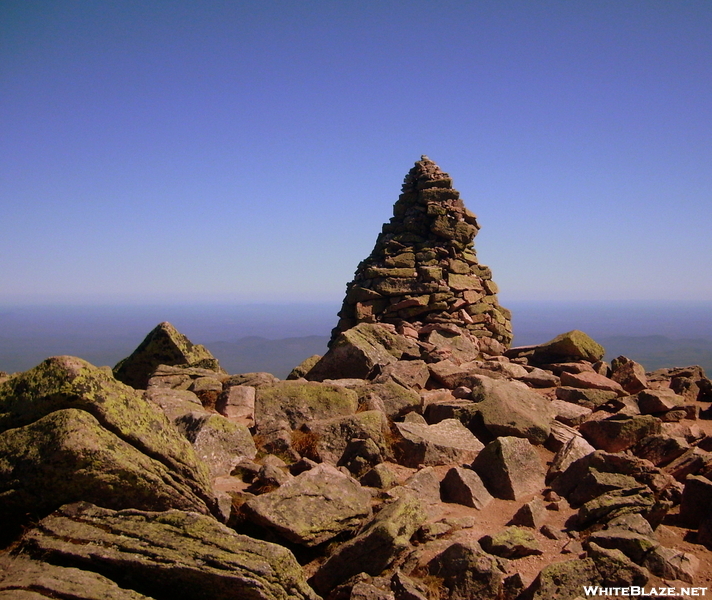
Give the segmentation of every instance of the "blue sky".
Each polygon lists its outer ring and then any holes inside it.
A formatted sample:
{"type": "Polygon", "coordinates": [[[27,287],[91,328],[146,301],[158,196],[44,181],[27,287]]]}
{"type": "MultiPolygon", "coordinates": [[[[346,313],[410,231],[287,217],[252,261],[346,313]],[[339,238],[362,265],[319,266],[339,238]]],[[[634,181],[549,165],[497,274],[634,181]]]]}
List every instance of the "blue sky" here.
{"type": "Polygon", "coordinates": [[[338,302],[359,261],[368,255],[383,222],[389,219],[405,172],[425,153],[451,175],[467,206],[477,214],[483,227],[475,242],[481,262],[491,266],[503,300],[607,300],[712,301],[712,4],[707,1],[312,1],[68,1],[2,0],[0,14],[0,303],[213,302],[338,302]]]}

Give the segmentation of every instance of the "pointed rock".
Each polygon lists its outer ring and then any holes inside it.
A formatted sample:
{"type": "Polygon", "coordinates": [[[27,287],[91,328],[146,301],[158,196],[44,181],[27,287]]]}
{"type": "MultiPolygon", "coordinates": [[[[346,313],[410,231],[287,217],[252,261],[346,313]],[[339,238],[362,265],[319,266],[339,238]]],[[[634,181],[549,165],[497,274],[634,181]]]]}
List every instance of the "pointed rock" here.
{"type": "Polygon", "coordinates": [[[179,332],[169,322],[162,322],[151,331],[131,355],[120,361],[114,368],[114,376],[120,381],[137,389],[146,389],[149,378],[159,365],[197,367],[219,372],[221,371],[218,361],[213,356],[204,346],[194,344],[185,336],[179,332]]]}

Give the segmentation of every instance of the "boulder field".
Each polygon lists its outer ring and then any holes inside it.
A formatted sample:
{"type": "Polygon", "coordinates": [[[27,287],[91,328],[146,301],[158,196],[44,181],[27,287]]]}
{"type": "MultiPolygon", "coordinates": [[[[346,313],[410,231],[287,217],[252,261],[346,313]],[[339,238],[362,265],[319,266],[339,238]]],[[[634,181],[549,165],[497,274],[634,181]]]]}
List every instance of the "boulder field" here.
{"type": "Polygon", "coordinates": [[[51,357],[27,372],[0,375],[0,599],[147,600],[507,600],[584,598],[584,586],[625,590],[684,588],[712,588],[712,383],[698,366],[648,372],[629,357],[603,362],[604,349],[582,331],[570,331],[538,346],[511,348],[510,314],[498,305],[489,271],[477,263],[471,242],[478,225],[438,166],[424,156],[409,173],[392,219],[348,288],[342,315],[325,356],[308,358],[283,381],[268,373],[227,374],[205,347],[195,345],[168,323],[160,323],[132,353],[111,370],[71,356],[51,357]]]}

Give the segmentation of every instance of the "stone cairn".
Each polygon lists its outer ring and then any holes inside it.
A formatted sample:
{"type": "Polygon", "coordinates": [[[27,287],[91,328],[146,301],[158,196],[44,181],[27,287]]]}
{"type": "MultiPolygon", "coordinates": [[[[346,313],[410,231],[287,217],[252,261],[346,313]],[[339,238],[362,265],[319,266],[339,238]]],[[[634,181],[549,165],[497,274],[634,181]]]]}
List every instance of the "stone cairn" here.
{"type": "Polygon", "coordinates": [[[479,264],[475,253],[473,240],[479,229],[476,216],[465,207],[457,190],[453,189],[451,177],[426,156],[422,156],[405,177],[400,197],[394,206],[394,216],[383,227],[371,255],[359,264],[353,281],[348,284],[337,327],[332,330],[331,344],[343,332],[362,322],[394,324],[402,334],[404,327],[419,328],[426,324],[452,324],[464,329],[484,341],[487,337],[508,347],[512,339],[511,312],[498,304],[497,289],[489,267],[479,264]]]}

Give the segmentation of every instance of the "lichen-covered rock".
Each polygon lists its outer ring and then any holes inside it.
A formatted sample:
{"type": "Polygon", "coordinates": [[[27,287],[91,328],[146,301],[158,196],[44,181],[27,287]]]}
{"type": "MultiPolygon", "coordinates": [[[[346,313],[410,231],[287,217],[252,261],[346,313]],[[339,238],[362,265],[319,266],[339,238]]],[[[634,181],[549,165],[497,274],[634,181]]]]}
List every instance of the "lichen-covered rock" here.
{"type": "Polygon", "coordinates": [[[605,353],[605,349],[586,334],[579,330],[573,330],[562,334],[543,344],[531,347],[513,348],[505,354],[511,357],[519,356],[528,358],[530,364],[545,364],[584,360],[594,363],[602,359],[605,353]]]}
{"type": "MultiPolygon", "coordinates": [[[[132,454],[144,455],[144,459],[134,458],[137,463],[155,465],[147,470],[155,475],[159,470],[168,487],[186,491],[191,500],[184,504],[162,506],[186,507],[203,512],[214,505],[207,467],[197,457],[191,445],[170,423],[159,407],[143,398],[141,393],[117,381],[105,371],[75,357],[61,356],[48,359],[30,371],[16,375],[0,385],[0,431],[5,431],[6,459],[27,455],[22,464],[37,476],[50,466],[40,464],[28,449],[37,445],[37,452],[50,452],[52,443],[63,444],[59,431],[52,432],[48,423],[55,423],[54,418],[34,427],[43,431],[41,436],[35,439],[28,438],[30,430],[23,430],[58,411],[75,409],[83,414],[68,413],[56,419],[64,424],[64,433],[76,448],[86,446],[78,436],[72,437],[77,422],[90,423],[92,444],[107,444],[97,450],[111,462],[127,463],[126,446],[133,449],[132,454]],[[122,441],[120,454],[115,456],[116,440],[122,441]]],[[[2,480],[7,489],[21,489],[24,484],[16,477],[8,475],[2,480]]],[[[79,500],[81,495],[57,501],[50,510],[62,503],[79,500]]],[[[72,451],[69,462],[88,460],[72,451]]],[[[100,473],[102,465],[93,462],[91,472],[100,473]]]]}
{"type": "Polygon", "coordinates": [[[114,581],[88,570],[60,566],[32,560],[27,558],[3,556],[0,560],[0,600],[40,600],[48,598],[70,598],[74,600],[153,600],[149,597],[129,589],[120,588],[114,581]]]}
{"type": "Polygon", "coordinates": [[[354,480],[330,465],[321,464],[287,482],[276,490],[248,500],[243,507],[245,514],[254,522],[277,532],[290,541],[307,546],[314,546],[329,540],[341,533],[355,530],[371,513],[370,505],[371,495],[354,480]]]}
{"type": "Polygon", "coordinates": [[[447,419],[433,425],[421,425],[413,423],[395,423],[400,438],[397,442],[399,456],[399,462],[405,466],[414,467],[421,465],[441,465],[454,463],[462,464],[471,462],[485,446],[460,422],[454,419],[447,419]]]}
{"type": "Polygon", "coordinates": [[[301,428],[301,432],[308,434],[307,441],[311,442],[310,450],[313,454],[315,459],[335,465],[340,463],[350,441],[354,439],[372,440],[381,453],[383,457],[390,456],[391,452],[388,442],[389,428],[387,417],[381,411],[369,410],[346,416],[339,416],[328,419],[315,420],[304,424],[301,428]]]}
{"type": "Polygon", "coordinates": [[[255,414],[256,426],[259,430],[279,420],[287,421],[293,430],[304,423],[314,420],[354,414],[358,407],[358,397],[355,391],[339,386],[315,382],[281,381],[273,384],[258,387],[255,402],[255,414]]]}
{"type": "Polygon", "coordinates": [[[150,377],[159,365],[198,367],[218,372],[222,372],[217,360],[204,346],[194,344],[185,336],[179,332],[169,322],[162,322],[151,331],[131,355],[121,360],[114,368],[114,375],[119,381],[138,389],[146,389],[150,377]]]}
{"type": "Polygon", "coordinates": [[[596,523],[603,523],[611,520],[616,517],[630,513],[640,513],[644,514],[651,510],[655,503],[654,497],[650,489],[645,486],[639,486],[634,488],[612,490],[593,499],[581,506],[578,513],[578,526],[584,528],[596,523]]]}
{"type": "Polygon", "coordinates": [[[538,454],[526,438],[510,437],[500,437],[487,445],[479,454],[473,463],[473,468],[481,477],[490,492],[496,497],[505,499],[516,500],[539,491],[544,487],[545,469],[538,454]]]}
{"type": "Polygon", "coordinates": [[[479,540],[482,547],[488,553],[505,558],[514,559],[543,553],[536,538],[530,529],[514,526],[508,526],[494,534],[484,536],[479,540]]]}
{"type": "Polygon", "coordinates": [[[101,426],[97,420],[87,412],[75,409],[64,409],[52,413],[28,425],[8,430],[0,434],[0,532],[10,534],[28,515],[41,518],[62,504],[83,499],[113,508],[136,508],[148,510],[161,510],[176,508],[205,513],[209,511],[203,499],[198,496],[164,464],[145,454],[101,426]]]}
{"type": "Polygon", "coordinates": [[[694,555],[690,553],[662,546],[658,546],[648,554],[647,553],[643,564],[654,574],[667,579],[673,579],[683,581],[692,584],[695,580],[695,576],[699,567],[700,560],[694,555]]]}
{"type": "Polygon", "coordinates": [[[413,390],[405,387],[391,380],[380,383],[369,383],[351,388],[357,391],[360,410],[379,410],[385,413],[389,418],[398,418],[419,408],[421,401],[419,394],[413,390]]]}
{"type": "Polygon", "coordinates": [[[158,513],[133,510],[114,511],[83,503],[66,506],[42,520],[38,527],[25,534],[21,543],[22,554],[70,567],[87,568],[114,581],[119,585],[149,596],[180,598],[201,598],[209,590],[211,600],[319,600],[306,582],[302,570],[290,551],[281,546],[240,535],[211,518],[194,513],[172,510],[158,513]]]}
{"type": "Polygon", "coordinates": [[[306,375],[307,380],[322,381],[326,379],[345,379],[349,378],[366,379],[374,375],[375,370],[402,359],[420,359],[420,349],[413,339],[395,333],[390,329],[380,324],[368,323],[361,323],[356,326],[341,333],[332,343],[327,352],[306,375]]]}
{"type": "Polygon", "coordinates": [[[548,438],[551,427],[550,423],[555,414],[549,401],[523,384],[480,376],[472,390],[472,397],[477,403],[477,409],[486,428],[495,436],[512,436],[526,438],[534,444],[543,444],[548,438]]]}
{"type": "Polygon", "coordinates": [[[410,539],[427,517],[426,513],[418,499],[412,493],[402,495],[390,505],[383,509],[368,522],[363,527],[358,535],[338,547],[325,563],[320,566],[310,581],[318,592],[324,594],[338,584],[361,571],[375,576],[382,573],[400,553],[410,547],[410,539]]]}
{"type": "Polygon", "coordinates": [[[533,600],[573,600],[578,597],[582,597],[583,585],[597,585],[603,583],[603,578],[596,568],[596,564],[592,558],[577,559],[551,564],[545,567],[539,574],[533,585],[533,600]]]}
{"type": "Polygon", "coordinates": [[[645,372],[645,368],[639,363],[623,356],[619,356],[611,362],[611,379],[617,382],[630,394],[636,394],[649,386],[648,384],[645,372]]]}
{"type": "Polygon", "coordinates": [[[212,477],[228,476],[241,457],[254,458],[258,452],[249,429],[244,425],[235,423],[220,415],[202,412],[191,412],[176,420],[176,426],[187,438],[192,444],[198,456],[208,465],[212,477]]]}
{"type": "Polygon", "coordinates": [[[294,380],[304,378],[307,374],[322,357],[321,355],[313,355],[302,361],[302,362],[298,365],[291,370],[286,379],[289,380],[294,380]]]}

